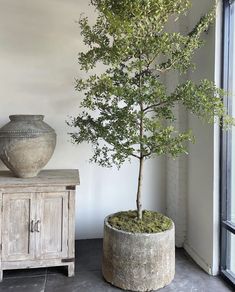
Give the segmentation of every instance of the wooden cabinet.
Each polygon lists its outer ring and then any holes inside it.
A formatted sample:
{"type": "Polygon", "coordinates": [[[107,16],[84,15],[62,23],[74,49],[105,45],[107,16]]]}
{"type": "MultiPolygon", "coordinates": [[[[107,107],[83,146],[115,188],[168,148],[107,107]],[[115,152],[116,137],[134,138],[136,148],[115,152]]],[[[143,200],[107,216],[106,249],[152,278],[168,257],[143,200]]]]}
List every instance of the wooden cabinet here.
{"type": "Polygon", "coordinates": [[[68,266],[68,276],[74,275],[75,214],[75,189],[79,181],[78,171],[74,170],[47,170],[40,173],[38,177],[30,179],[22,179],[13,177],[9,172],[0,172],[0,202],[1,206],[0,227],[0,254],[1,258],[0,265],[0,280],[2,279],[3,271],[8,269],[27,268],[54,266],[68,266]]]}
{"type": "Polygon", "coordinates": [[[35,241],[34,234],[30,230],[32,227],[31,221],[35,216],[35,198],[34,194],[30,193],[3,193],[2,196],[2,261],[7,262],[7,261],[30,260],[34,259],[35,247],[34,249],[35,241]]]}
{"type": "Polygon", "coordinates": [[[68,241],[68,197],[66,192],[59,192],[55,193],[51,192],[52,193],[40,193],[37,200],[38,204],[38,214],[37,218],[41,218],[35,221],[35,226],[37,249],[37,258],[44,259],[66,258],[68,255],[67,243],[68,241]]]}

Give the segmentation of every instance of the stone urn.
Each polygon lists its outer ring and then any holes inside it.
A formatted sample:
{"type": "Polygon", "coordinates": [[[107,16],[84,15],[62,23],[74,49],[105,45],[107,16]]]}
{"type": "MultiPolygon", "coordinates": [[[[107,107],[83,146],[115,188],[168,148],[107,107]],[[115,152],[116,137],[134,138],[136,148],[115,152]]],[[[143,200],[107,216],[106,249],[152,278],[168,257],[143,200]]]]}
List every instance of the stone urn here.
{"type": "Polygon", "coordinates": [[[43,121],[44,117],[43,115],[9,115],[10,122],[8,123],[0,129],[0,158],[3,162],[17,177],[26,178],[35,177],[39,172],[47,163],[51,157],[54,151],[56,143],[56,133],[50,126],[43,121]]]}
{"type": "Polygon", "coordinates": [[[113,285],[125,290],[136,291],[149,291],[159,289],[171,283],[174,277],[175,271],[175,230],[173,222],[170,230],[157,233],[133,233],[122,231],[112,227],[107,221],[111,215],[105,218],[104,227],[103,252],[102,269],[103,276],[105,280],[113,285]]]}

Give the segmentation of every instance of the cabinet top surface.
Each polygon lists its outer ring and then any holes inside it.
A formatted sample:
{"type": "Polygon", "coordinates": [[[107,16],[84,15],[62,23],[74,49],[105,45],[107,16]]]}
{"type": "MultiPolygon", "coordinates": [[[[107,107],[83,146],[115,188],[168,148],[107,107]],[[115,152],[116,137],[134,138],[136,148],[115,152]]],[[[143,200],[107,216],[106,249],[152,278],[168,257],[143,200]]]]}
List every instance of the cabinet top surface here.
{"type": "Polygon", "coordinates": [[[36,186],[61,185],[77,185],[80,183],[79,178],[79,174],[78,170],[72,169],[56,169],[54,170],[43,170],[39,173],[37,177],[31,178],[18,178],[13,175],[10,171],[0,171],[0,187],[29,186],[36,186]]]}

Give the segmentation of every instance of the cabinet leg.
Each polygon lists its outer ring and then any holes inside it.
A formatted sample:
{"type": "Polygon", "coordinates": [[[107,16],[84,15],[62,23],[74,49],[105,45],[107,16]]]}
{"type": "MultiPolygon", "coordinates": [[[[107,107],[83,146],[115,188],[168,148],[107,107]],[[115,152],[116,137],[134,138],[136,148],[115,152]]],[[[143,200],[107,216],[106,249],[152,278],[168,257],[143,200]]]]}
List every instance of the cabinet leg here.
{"type": "Polygon", "coordinates": [[[71,277],[75,275],[75,263],[69,263],[68,268],[68,277],[71,277]]]}
{"type": "Polygon", "coordinates": [[[4,281],[3,280],[3,270],[0,270],[0,282],[4,281]]]}

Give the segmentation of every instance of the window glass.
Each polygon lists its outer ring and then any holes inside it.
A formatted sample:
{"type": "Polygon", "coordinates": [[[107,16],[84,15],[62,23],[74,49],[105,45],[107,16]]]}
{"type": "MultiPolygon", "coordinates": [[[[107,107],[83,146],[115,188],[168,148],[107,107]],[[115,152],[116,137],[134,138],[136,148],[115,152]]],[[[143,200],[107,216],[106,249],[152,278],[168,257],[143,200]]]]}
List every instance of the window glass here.
{"type": "MultiPolygon", "coordinates": [[[[229,28],[230,26],[229,41],[229,74],[229,92],[230,90],[229,95],[231,95],[232,111],[232,115],[235,116],[235,23],[234,19],[235,19],[234,15],[235,9],[235,3],[234,1],[232,5],[231,3],[230,16],[230,23],[229,28]]],[[[228,220],[233,221],[231,222],[235,223],[235,131],[234,126],[232,130],[231,153],[231,199],[230,197],[228,201],[230,201],[228,208],[228,220]]]]}
{"type": "MultiPolygon", "coordinates": [[[[222,131],[221,156],[221,204],[221,259],[220,263],[221,267],[221,273],[235,288],[235,127],[228,131],[229,132],[222,131]]],[[[223,79],[223,84],[224,88],[228,93],[226,98],[225,96],[225,106],[227,107],[229,114],[235,117],[235,1],[228,0],[224,0],[224,36],[223,47],[224,56],[223,79]]]]}
{"type": "Polygon", "coordinates": [[[227,234],[227,268],[233,276],[234,278],[235,276],[235,235],[228,231],[227,234]]]}

